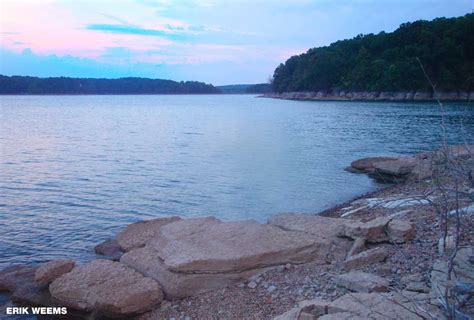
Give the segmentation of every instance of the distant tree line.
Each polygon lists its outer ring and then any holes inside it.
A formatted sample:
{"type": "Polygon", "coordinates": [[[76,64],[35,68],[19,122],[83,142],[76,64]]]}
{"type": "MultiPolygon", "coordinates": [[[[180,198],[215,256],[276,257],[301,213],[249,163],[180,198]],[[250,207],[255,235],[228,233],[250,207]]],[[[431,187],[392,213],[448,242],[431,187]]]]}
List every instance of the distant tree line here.
{"type": "Polygon", "coordinates": [[[44,78],[21,76],[6,76],[0,75],[0,94],[202,94],[221,93],[213,85],[195,81],[178,82],[170,80],[139,78],[99,79],[91,78],[78,78],[58,77],[44,78]]]}
{"type": "Polygon", "coordinates": [[[275,69],[272,82],[274,91],[278,92],[301,91],[327,91],[338,89],[365,91],[386,91],[429,90],[429,86],[418,62],[417,57],[424,66],[427,73],[439,90],[474,90],[474,13],[455,18],[439,18],[432,21],[420,21],[402,24],[395,32],[361,35],[349,40],[338,41],[328,46],[310,49],[305,53],[292,57],[275,69]]]}
{"type": "Polygon", "coordinates": [[[269,83],[260,83],[258,84],[241,84],[229,85],[217,86],[221,93],[226,94],[260,94],[267,93],[272,91],[272,85],[269,83]]]}

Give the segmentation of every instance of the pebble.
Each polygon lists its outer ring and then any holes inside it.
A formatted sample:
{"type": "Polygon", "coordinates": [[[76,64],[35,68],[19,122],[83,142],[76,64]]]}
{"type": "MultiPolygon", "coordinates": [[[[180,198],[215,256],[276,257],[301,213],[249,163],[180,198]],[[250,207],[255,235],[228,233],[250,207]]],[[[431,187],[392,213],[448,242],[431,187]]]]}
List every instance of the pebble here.
{"type": "Polygon", "coordinates": [[[247,284],[247,285],[249,288],[254,289],[258,286],[256,282],[252,281],[247,284]]]}
{"type": "Polygon", "coordinates": [[[292,266],[290,263],[288,263],[285,265],[285,269],[287,270],[290,270],[292,266]]]}
{"type": "Polygon", "coordinates": [[[270,293],[276,290],[277,288],[277,287],[273,285],[269,285],[271,286],[268,286],[267,291],[270,293]]]}

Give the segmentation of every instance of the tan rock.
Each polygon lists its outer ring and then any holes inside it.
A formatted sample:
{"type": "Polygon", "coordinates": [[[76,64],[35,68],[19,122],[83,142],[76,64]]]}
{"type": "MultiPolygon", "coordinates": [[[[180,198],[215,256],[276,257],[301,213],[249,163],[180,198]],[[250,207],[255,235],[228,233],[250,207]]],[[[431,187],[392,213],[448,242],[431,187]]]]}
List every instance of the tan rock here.
{"type": "Polygon", "coordinates": [[[272,216],[268,219],[268,223],[288,231],[297,231],[304,232],[317,239],[326,239],[332,243],[332,248],[329,253],[328,260],[333,261],[337,259],[344,259],[348,251],[352,244],[348,241],[338,238],[338,231],[346,224],[347,220],[338,218],[332,218],[308,214],[293,214],[289,213],[272,216]]]}
{"type": "Polygon", "coordinates": [[[71,271],[75,267],[75,262],[71,260],[54,260],[46,263],[42,265],[36,270],[35,275],[35,281],[39,284],[48,284],[60,276],[71,271]]]}
{"type": "Polygon", "coordinates": [[[50,285],[49,289],[52,296],[60,305],[83,311],[92,311],[96,314],[108,317],[123,317],[141,313],[149,310],[160,303],[163,299],[163,294],[157,282],[152,279],[147,278],[122,264],[108,260],[96,260],[85,265],[74,268],[71,272],[65,274],[53,281],[50,285]]]}
{"type": "Polygon", "coordinates": [[[375,243],[389,240],[385,231],[387,226],[391,219],[390,217],[379,217],[366,222],[358,221],[346,219],[345,224],[340,227],[338,231],[338,236],[348,237],[353,239],[360,238],[364,238],[367,242],[371,242],[375,243]]]}
{"type": "Polygon", "coordinates": [[[388,254],[386,250],[382,247],[379,247],[364,251],[347,259],[343,263],[343,267],[347,270],[358,269],[366,266],[372,264],[383,261],[387,258],[388,254]]]}
{"type": "Polygon", "coordinates": [[[263,225],[252,221],[232,222],[223,222],[213,218],[196,218],[177,221],[163,226],[158,234],[148,242],[147,246],[157,251],[169,269],[176,272],[202,273],[238,272],[247,270],[289,263],[302,263],[312,261],[326,263],[326,258],[332,247],[332,242],[323,236],[319,237],[309,236],[305,232],[286,231],[272,225],[263,225]]]}
{"type": "Polygon", "coordinates": [[[167,217],[165,218],[160,218],[146,221],[142,221],[131,224],[127,226],[124,230],[117,234],[116,239],[119,245],[125,252],[129,251],[134,248],[143,247],[147,241],[151,239],[159,230],[163,226],[169,223],[182,219],[178,217],[167,217]]]}
{"type": "Polygon", "coordinates": [[[388,290],[389,282],[385,279],[376,275],[368,273],[356,271],[353,271],[348,273],[336,276],[333,281],[338,285],[346,288],[351,291],[368,293],[375,292],[387,292],[388,290]]]}
{"type": "Polygon", "coordinates": [[[136,270],[146,276],[154,279],[160,283],[161,287],[164,292],[167,299],[171,299],[182,298],[226,287],[243,279],[247,279],[256,274],[261,273],[265,269],[255,269],[242,272],[214,273],[183,273],[170,271],[159,256],[158,252],[148,247],[145,247],[132,250],[122,256],[120,262],[136,270]]]}
{"type": "Polygon", "coordinates": [[[407,221],[397,219],[393,219],[388,223],[387,232],[389,240],[396,243],[404,243],[409,241],[413,239],[415,235],[415,229],[414,224],[407,221]]]}
{"type": "Polygon", "coordinates": [[[303,231],[303,227],[310,227],[304,221],[325,221],[339,224],[340,220],[320,217],[299,218],[287,215],[287,219],[277,219],[281,224],[288,223],[294,230],[287,229],[271,224],[262,225],[253,221],[233,222],[223,222],[215,218],[199,218],[179,220],[165,225],[149,240],[144,248],[134,249],[122,256],[121,262],[147,276],[155,279],[161,284],[167,297],[183,297],[227,286],[236,281],[240,281],[269,267],[303,263],[311,261],[324,264],[338,254],[345,257],[350,241],[335,237],[335,226],[328,225],[326,229],[316,223],[318,229],[322,229],[320,233],[315,229],[310,232],[303,231]]]}

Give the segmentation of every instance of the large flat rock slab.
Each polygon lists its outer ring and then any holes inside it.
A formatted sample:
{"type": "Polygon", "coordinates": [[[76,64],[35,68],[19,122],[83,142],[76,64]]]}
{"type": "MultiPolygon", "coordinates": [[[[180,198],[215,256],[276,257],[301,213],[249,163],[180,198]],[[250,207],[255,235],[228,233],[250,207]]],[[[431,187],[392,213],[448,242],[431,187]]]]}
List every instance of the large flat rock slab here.
{"type": "Polygon", "coordinates": [[[172,217],[161,218],[145,221],[141,221],[133,223],[129,225],[117,235],[115,239],[122,250],[126,252],[136,248],[142,247],[159,231],[161,227],[169,223],[180,220],[181,218],[174,216],[172,217]]]}
{"type": "Polygon", "coordinates": [[[133,250],[127,253],[122,256],[120,262],[136,270],[146,276],[155,279],[160,285],[167,299],[171,299],[182,298],[217,289],[223,288],[243,279],[248,279],[253,275],[264,271],[264,269],[256,269],[240,272],[214,273],[186,273],[174,272],[168,269],[161,258],[159,257],[158,252],[146,246],[146,247],[133,250]]]}
{"type": "Polygon", "coordinates": [[[326,257],[331,247],[331,242],[325,237],[315,237],[299,231],[288,231],[272,225],[263,225],[253,221],[231,222],[223,222],[214,218],[197,218],[181,220],[162,226],[156,236],[146,244],[156,251],[169,269],[176,272],[205,273],[238,272],[253,269],[289,263],[302,263],[311,261],[326,262],[326,257]]]}
{"type": "Polygon", "coordinates": [[[325,264],[331,262],[335,252],[340,252],[344,258],[350,246],[350,240],[338,238],[335,232],[339,219],[324,218],[332,223],[332,227],[323,228],[324,221],[317,219],[319,232],[309,224],[304,224],[305,220],[294,216],[292,228],[282,227],[285,221],[289,223],[288,219],[279,219],[280,224],[260,224],[254,221],[224,222],[212,217],[202,218],[182,219],[160,226],[144,247],[133,249],[123,255],[120,262],[159,282],[168,298],[183,297],[227,286],[236,281],[244,279],[267,268],[289,263],[296,264],[310,262],[325,264]]]}
{"type": "Polygon", "coordinates": [[[278,227],[284,230],[303,232],[307,234],[318,241],[324,240],[331,244],[330,250],[327,254],[326,257],[328,261],[332,261],[345,258],[352,245],[352,241],[338,237],[339,230],[345,226],[348,220],[339,218],[333,218],[307,214],[300,214],[289,213],[272,216],[268,220],[268,224],[278,227]]]}
{"type": "Polygon", "coordinates": [[[436,307],[429,305],[429,295],[417,294],[409,297],[393,292],[388,293],[351,293],[343,296],[330,303],[328,307],[328,313],[333,316],[324,319],[411,319],[433,319],[431,318],[441,319],[445,318],[436,307]]]}
{"type": "Polygon", "coordinates": [[[50,294],[60,305],[87,312],[93,312],[98,315],[109,317],[123,317],[148,311],[159,304],[163,299],[163,294],[161,288],[155,280],[146,277],[122,264],[108,260],[96,260],[82,266],[76,267],[70,272],[63,275],[52,282],[49,287],[50,294]]]}
{"type": "Polygon", "coordinates": [[[389,283],[386,279],[376,275],[368,273],[357,271],[353,271],[348,273],[336,276],[333,281],[338,285],[346,288],[351,291],[368,293],[375,292],[388,292],[389,283]]]}

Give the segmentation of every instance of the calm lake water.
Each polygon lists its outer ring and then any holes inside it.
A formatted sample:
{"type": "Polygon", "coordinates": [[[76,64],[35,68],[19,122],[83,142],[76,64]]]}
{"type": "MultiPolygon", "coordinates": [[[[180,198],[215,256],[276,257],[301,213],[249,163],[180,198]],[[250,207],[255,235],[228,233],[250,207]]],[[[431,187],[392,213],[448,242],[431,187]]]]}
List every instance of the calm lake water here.
{"type": "MultiPolygon", "coordinates": [[[[247,95],[208,96],[2,96],[0,108],[0,268],[16,263],[35,263],[61,257],[85,260],[93,258],[93,245],[111,237],[130,222],[172,215],[191,217],[213,215],[225,220],[254,219],[263,222],[271,215],[284,212],[299,212],[314,213],[376,188],[375,184],[365,176],[347,173],[342,169],[359,157],[389,154],[410,154],[439,146],[440,116],[436,104],[337,102],[303,102],[255,98],[247,95]]],[[[447,126],[455,129],[450,134],[450,141],[460,143],[468,134],[459,132],[460,115],[468,132],[474,127],[474,109],[466,110],[465,103],[447,105],[447,126]]]]}

